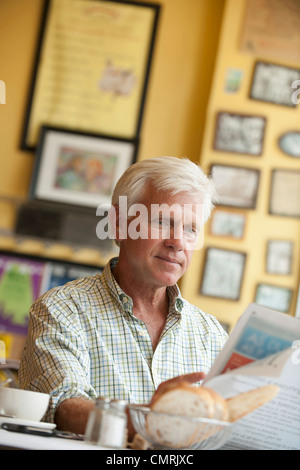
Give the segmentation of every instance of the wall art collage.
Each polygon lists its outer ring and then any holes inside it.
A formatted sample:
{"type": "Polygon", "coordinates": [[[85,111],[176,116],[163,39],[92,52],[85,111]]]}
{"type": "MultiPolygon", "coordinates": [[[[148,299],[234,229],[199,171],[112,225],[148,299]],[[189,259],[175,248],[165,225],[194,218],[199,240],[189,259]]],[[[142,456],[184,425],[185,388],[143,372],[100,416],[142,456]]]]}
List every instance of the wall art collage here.
{"type": "MultiPolygon", "coordinates": [[[[249,210],[257,210],[257,200],[262,178],[262,166],[259,162],[263,159],[265,138],[268,130],[268,119],[263,114],[245,114],[224,110],[216,111],[212,149],[225,155],[254,157],[255,165],[233,165],[231,158],[230,163],[210,162],[210,175],[216,187],[218,199],[209,224],[209,234],[220,239],[237,241],[244,240],[247,227],[249,210]]],[[[236,301],[240,298],[247,257],[246,252],[213,246],[209,246],[206,250],[199,294],[202,295],[236,301]]],[[[258,60],[254,64],[248,99],[263,103],[267,106],[284,106],[293,113],[299,101],[295,99],[295,84],[300,85],[300,69],[280,65],[258,60]]],[[[268,207],[266,215],[284,217],[300,218],[300,166],[296,169],[284,164],[271,169],[268,207]]],[[[280,276],[289,276],[292,272],[294,245],[293,241],[288,239],[279,239],[275,238],[267,240],[265,266],[265,273],[280,276]]],[[[283,286],[259,282],[256,287],[253,301],[288,314],[293,294],[292,289],[283,286]]],[[[277,146],[283,162],[287,159],[300,159],[300,127],[278,135],[277,146]]],[[[235,93],[240,90],[244,72],[230,67],[227,72],[224,89],[225,93],[235,93]]]]}

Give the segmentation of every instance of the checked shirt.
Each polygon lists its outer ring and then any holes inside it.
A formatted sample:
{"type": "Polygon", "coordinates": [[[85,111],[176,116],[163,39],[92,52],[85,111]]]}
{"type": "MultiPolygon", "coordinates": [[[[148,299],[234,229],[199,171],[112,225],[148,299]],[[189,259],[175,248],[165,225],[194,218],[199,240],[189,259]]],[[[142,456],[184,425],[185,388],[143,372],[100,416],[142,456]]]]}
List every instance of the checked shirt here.
{"type": "Polygon", "coordinates": [[[148,403],[157,387],[161,382],[176,376],[192,372],[208,372],[215,358],[227,339],[227,335],[216,319],[183,299],[177,286],[168,287],[169,303],[169,310],[165,327],[155,351],[153,351],[151,339],[145,324],[133,315],[133,306],[131,298],[120,289],[112,273],[112,269],[117,264],[117,259],[112,259],[100,274],[70,282],[61,287],[56,287],[41,296],[31,307],[27,341],[21,362],[19,376],[21,388],[38,391],[50,394],[50,405],[44,420],[53,421],[56,408],[63,400],[73,397],[81,397],[93,399],[99,396],[124,399],[132,403],[148,403]]]}

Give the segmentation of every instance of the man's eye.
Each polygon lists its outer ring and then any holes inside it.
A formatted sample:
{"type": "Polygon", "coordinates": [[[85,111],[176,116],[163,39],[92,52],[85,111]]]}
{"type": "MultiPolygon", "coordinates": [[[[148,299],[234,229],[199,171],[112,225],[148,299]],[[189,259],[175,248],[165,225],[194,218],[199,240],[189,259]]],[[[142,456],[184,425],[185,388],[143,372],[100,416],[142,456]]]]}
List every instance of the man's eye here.
{"type": "Polygon", "coordinates": [[[152,226],[163,227],[167,225],[167,222],[163,219],[159,218],[157,219],[153,219],[151,220],[151,224],[152,226]]]}
{"type": "Polygon", "coordinates": [[[197,235],[197,231],[196,227],[192,226],[185,226],[184,229],[187,234],[195,236],[197,235]]]}

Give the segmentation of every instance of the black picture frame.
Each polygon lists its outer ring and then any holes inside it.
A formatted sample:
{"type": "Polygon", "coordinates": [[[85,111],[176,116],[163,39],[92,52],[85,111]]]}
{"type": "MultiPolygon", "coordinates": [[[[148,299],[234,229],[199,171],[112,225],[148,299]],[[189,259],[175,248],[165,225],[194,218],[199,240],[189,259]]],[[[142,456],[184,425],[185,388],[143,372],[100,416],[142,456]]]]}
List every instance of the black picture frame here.
{"type": "MultiPolygon", "coordinates": [[[[46,125],[50,127],[60,127],[83,132],[99,134],[108,134],[113,137],[133,139],[139,137],[148,86],[161,5],[157,3],[136,2],[128,0],[90,0],[94,5],[94,9],[101,8],[109,14],[109,10],[118,9],[120,14],[122,8],[127,7],[131,9],[133,13],[143,9],[148,12],[151,18],[147,19],[149,30],[149,37],[145,35],[144,39],[145,45],[138,46],[145,48],[143,59],[140,65],[138,86],[139,94],[132,104],[133,116],[123,113],[127,121],[131,123],[131,128],[125,131],[112,124],[109,129],[105,129],[107,120],[107,108],[109,104],[105,103],[98,118],[100,122],[95,126],[95,119],[91,119],[91,104],[84,101],[86,91],[90,92],[90,88],[83,90],[81,99],[83,103],[81,107],[77,107],[77,119],[72,122],[61,116],[68,114],[58,111],[49,113],[46,108],[59,101],[52,96],[49,88],[45,89],[41,86],[41,71],[46,58],[47,35],[55,23],[50,22],[53,4],[52,0],[45,0],[45,5],[42,16],[38,43],[29,93],[20,143],[20,148],[24,150],[35,151],[41,126],[46,125]],[[43,96],[44,100],[37,100],[37,110],[34,118],[32,116],[37,97],[43,96]],[[43,112],[40,108],[40,102],[44,103],[43,112]],[[93,123],[93,128],[86,122],[93,123]]],[[[106,63],[111,65],[110,60],[114,60],[114,56],[122,55],[122,39],[119,38],[120,45],[115,47],[115,53],[110,51],[113,57],[106,57],[106,63]]],[[[72,29],[60,21],[59,26],[63,34],[73,29],[75,24],[71,23],[72,29]]],[[[126,74],[131,73],[130,65],[117,68],[126,74]]],[[[68,84],[62,74],[59,80],[59,84],[65,83],[65,89],[69,89],[68,84]]],[[[87,28],[87,32],[91,29],[95,20],[95,11],[90,13],[91,17],[91,28],[87,28]]],[[[71,56],[76,58],[79,49],[73,45],[71,56]]],[[[83,60],[79,61],[78,73],[84,69],[83,60]]],[[[87,57],[88,53],[81,52],[83,57],[87,57]]],[[[92,43],[94,48],[96,41],[94,37],[92,43]]],[[[69,103],[62,111],[68,110],[69,103]]],[[[100,113],[100,107],[97,107],[97,113],[100,113]]],[[[115,41],[119,34],[114,34],[115,41]]],[[[90,45],[86,45],[87,50],[90,50],[90,45]]],[[[117,95],[122,94],[118,88],[117,95]]],[[[112,115],[112,123],[116,121],[112,115]]],[[[70,13],[74,13],[71,7],[70,13]]],[[[58,55],[61,49],[58,47],[58,55]]],[[[74,97],[79,96],[75,92],[74,97]]],[[[111,103],[116,102],[112,98],[111,103]]],[[[83,42],[80,47],[84,47],[83,42]]],[[[117,67],[113,62],[113,67],[117,67]]],[[[112,21],[112,12],[110,16],[112,21]]],[[[76,69],[73,74],[76,75],[76,69]]]]}
{"type": "Polygon", "coordinates": [[[110,207],[112,193],[116,182],[126,169],[136,161],[138,149],[138,140],[131,140],[82,132],[72,131],[66,129],[42,126],[34,166],[29,195],[31,201],[43,201],[61,205],[94,209],[101,204],[110,207]]]}

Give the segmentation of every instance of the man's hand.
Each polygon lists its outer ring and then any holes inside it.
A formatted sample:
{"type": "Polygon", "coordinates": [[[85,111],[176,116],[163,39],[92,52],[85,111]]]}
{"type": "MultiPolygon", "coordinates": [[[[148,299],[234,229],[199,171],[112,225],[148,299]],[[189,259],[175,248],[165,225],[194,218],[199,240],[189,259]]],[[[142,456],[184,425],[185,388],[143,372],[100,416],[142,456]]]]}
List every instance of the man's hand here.
{"type": "Polygon", "coordinates": [[[55,416],[55,422],[59,430],[68,431],[79,434],[84,434],[90,411],[94,408],[94,402],[91,400],[83,398],[69,398],[62,402],[58,407],[55,416]]]}
{"type": "MultiPolygon", "coordinates": [[[[84,435],[89,413],[94,407],[94,401],[81,398],[71,398],[62,402],[58,408],[55,417],[55,422],[57,425],[58,429],[78,433],[84,435]]],[[[205,373],[199,372],[201,373],[192,373],[179,376],[173,378],[163,382],[159,385],[153,396],[157,393],[161,393],[165,387],[166,387],[171,383],[176,383],[184,381],[191,383],[194,383],[203,380],[205,377],[205,373]]],[[[128,421],[128,440],[131,441],[136,431],[135,431],[131,421],[129,411],[127,411],[128,421]]]]}

